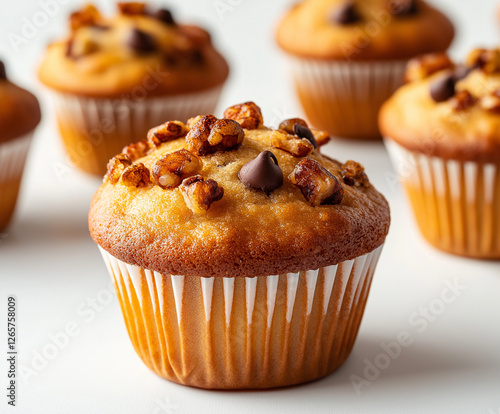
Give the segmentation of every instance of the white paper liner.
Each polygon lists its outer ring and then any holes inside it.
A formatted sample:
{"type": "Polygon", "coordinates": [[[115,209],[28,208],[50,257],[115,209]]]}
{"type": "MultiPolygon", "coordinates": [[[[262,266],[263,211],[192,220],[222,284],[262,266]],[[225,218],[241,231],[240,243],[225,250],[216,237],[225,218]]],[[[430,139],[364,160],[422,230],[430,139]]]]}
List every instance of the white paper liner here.
{"type": "Polygon", "coordinates": [[[18,179],[22,175],[31,142],[33,136],[33,132],[30,133],[23,136],[0,144],[0,183],[18,179]]]}
{"type": "Polygon", "coordinates": [[[385,142],[399,177],[408,193],[417,221],[422,232],[429,241],[441,249],[457,254],[481,258],[500,258],[500,165],[467,161],[448,160],[410,151],[390,139],[386,139],[385,142]]]}
{"type": "Polygon", "coordinates": [[[8,225],[14,211],[16,203],[27,156],[34,132],[34,131],[23,136],[0,144],[0,231],[8,225]]]}
{"type": "Polygon", "coordinates": [[[325,61],[310,59],[291,57],[289,59],[293,78],[299,91],[299,97],[307,117],[314,126],[328,130],[333,134],[347,137],[372,138],[380,136],[378,129],[378,111],[382,105],[403,82],[407,60],[383,61],[325,61]],[[304,98],[305,92],[310,98],[304,98]]]}
{"type": "Polygon", "coordinates": [[[188,118],[202,114],[210,114],[214,112],[222,90],[222,85],[209,90],[195,93],[172,96],[149,98],[143,100],[94,98],[80,96],[52,91],[52,99],[59,124],[64,124],[65,131],[62,138],[72,162],[85,171],[96,174],[101,174],[110,158],[120,152],[123,147],[131,143],[146,139],[147,130],[170,120],[179,120],[185,122],[188,118]],[[64,136],[69,128],[71,136],[64,136]]]}
{"type": "Polygon", "coordinates": [[[148,367],[160,376],[179,383],[206,388],[266,388],[290,385],[317,379],[330,373],[341,365],[352,350],[364,310],[374,271],[382,250],[381,246],[370,253],[334,266],[297,273],[249,278],[210,278],[164,275],[124,263],[100,248],[102,255],[116,287],[129,335],[138,354],[148,367]]]}

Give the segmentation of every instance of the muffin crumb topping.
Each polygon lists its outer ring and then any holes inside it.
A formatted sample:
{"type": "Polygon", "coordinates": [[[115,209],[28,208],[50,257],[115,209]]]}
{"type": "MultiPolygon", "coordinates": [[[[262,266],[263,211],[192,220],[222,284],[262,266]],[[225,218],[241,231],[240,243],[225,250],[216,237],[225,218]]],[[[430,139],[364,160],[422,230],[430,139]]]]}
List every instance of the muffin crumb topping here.
{"type": "Polygon", "coordinates": [[[263,117],[260,108],[253,102],[247,102],[240,104],[229,107],[224,113],[224,117],[236,121],[240,124],[242,128],[250,130],[260,128],[263,124],[263,117]]]}

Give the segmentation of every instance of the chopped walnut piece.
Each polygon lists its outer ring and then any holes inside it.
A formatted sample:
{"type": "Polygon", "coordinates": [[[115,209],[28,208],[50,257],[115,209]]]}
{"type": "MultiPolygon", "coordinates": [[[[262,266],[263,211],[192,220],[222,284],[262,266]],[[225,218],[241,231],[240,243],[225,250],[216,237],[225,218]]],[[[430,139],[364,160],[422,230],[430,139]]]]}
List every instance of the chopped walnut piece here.
{"type": "Polygon", "coordinates": [[[186,124],[189,129],[193,129],[191,128],[204,116],[200,115],[197,115],[199,116],[193,117],[188,119],[186,124]]]}
{"type": "Polygon", "coordinates": [[[70,22],[71,31],[75,31],[80,28],[86,26],[91,26],[95,25],[98,20],[99,20],[101,16],[99,12],[95,6],[89,4],[80,10],[72,13],[69,18],[70,22]]]}
{"type": "Polygon", "coordinates": [[[212,115],[207,115],[200,118],[192,127],[186,137],[186,145],[189,151],[198,155],[205,155],[221,151],[229,151],[239,148],[244,138],[244,132],[242,128],[237,122],[230,119],[218,119],[212,115]]]}
{"type": "Polygon", "coordinates": [[[295,133],[294,128],[295,124],[298,124],[307,128],[308,126],[307,122],[304,120],[300,118],[290,118],[292,119],[287,119],[281,122],[279,126],[279,129],[284,131],[288,133],[289,134],[294,135],[295,133]]]}
{"type": "Polygon", "coordinates": [[[446,53],[432,53],[411,59],[407,66],[405,74],[405,83],[413,82],[424,79],[439,71],[446,69],[450,69],[455,66],[446,53]]]}
{"type": "Polygon", "coordinates": [[[313,206],[318,206],[324,204],[334,205],[341,203],[344,195],[344,191],[340,181],[327,170],[318,162],[309,158],[305,158],[300,161],[288,177],[292,184],[299,188],[307,201],[313,206]]]}
{"type": "Polygon", "coordinates": [[[130,144],[122,149],[122,153],[126,154],[132,161],[132,162],[147,155],[151,150],[150,144],[145,140],[143,140],[138,142],[130,144]]]}
{"type": "Polygon", "coordinates": [[[118,2],[117,4],[120,14],[125,15],[144,15],[146,11],[146,7],[145,3],[137,2],[118,2]]]}
{"type": "Polygon", "coordinates": [[[451,98],[450,103],[453,109],[457,111],[463,111],[468,109],[472,107],[476,104],[477,100],[468,90],[463,90],[455,94],[455,96],[451,98]]]}
{"type": "Polygon", "coordinates": [[[159,126],[151,129],[150,129],[147,135],[148,140],[151,146],[158,147],[163,143],[177,139],[183,137],[187,134],[189,130],[187,126],[183,123],[179,121],[169,121],[159,126]]]}
{"type": "Polygon", "coordinates": [[[317,143],[318,147],[320,147],[326,144],[330,141],[330,134],[327,132],[322,130],[312,129],[310,130],[313,134],[317,143]]]}
{"type": "Polygon", "coordinates": [[[130,187],[142,187],[147,186],[150,182],[150,174],[148,169],[145,165],[141,163],[132,164],[125,168],[122,174],[121,179],[123,184],[130,187]]]}
{"type": "Polygon", "coordinates": [[[341,175],[343,179],[344,183],[350,186],[360,187],[361,186],[366,187],[370,186],[369,180],[365,172],[364,166],[354,161],[350,160],[341,165],[340,170],[341,175]]]}
{"type": "Polygon", "coordinates": [[[224,189],[218,185],[216,181],[209,179],[205,181],[200,175],[196,175],[183,180],[180,188],[186,204],[191,211],[196,214],[204,214],[210,207],[212,203],[221,199],[224,193],[224,189]]]}
{"type": "Polygon", "coordinates": [[[499,114],[500,116],[500,89],[499,89],[490,94],[485,96],[481,99],[480,104],[482,108],[491,112],[495,114],[499,114]]]}
{"type": "Polygon", "coordinates": [[[132,162],[128,155],[124,154],[119,154],[114,157],[110,159],[107,165],[107,172],[104,177],[104,181],[108,181],[112,184],[116,184],[119,180],[122,174],[126,167],[131,166],[132,162]]]}
{"type": "Polygon", "coordinates": [[[195,155],[184,149],[182,149],[175,152],[167,154],[157,161],[153,168],[153,178],[156,184],[163,188],[174,188],[180,185],[182,179],[195,174],[201,170],[202,164],[201,160],[195,155]]]}
{"type": "Polygon", "coordinates": [[[314,151],[314,147],[310,141],[304,138],[300,138],[295,135],[291,135],[282,130],[272,131],[271,140],[271,145],[275,148],[283,150],[291,154],[296,157],[304,157],[308,155],[314,151]]]}
{"type": "Polygon", "coordinates": [[[241,126],[243,128],[251,130],[252,129],[257,129],[263,125],[263,119],[262,115],[261,110],[254,102],[247,102],[241,104],[235,105],[228,108],[224,113],[224,118],[232,119],[238,122],[241,126]]]}
{"type": "Polygon", "coordinates": [[[489,50],[487,49],[476,49],[471,52],[468,56],[466,60],[467,66],[479,68],[488,74],[493,73],[500,71],[500,50],[496,49],[489,50]]]}

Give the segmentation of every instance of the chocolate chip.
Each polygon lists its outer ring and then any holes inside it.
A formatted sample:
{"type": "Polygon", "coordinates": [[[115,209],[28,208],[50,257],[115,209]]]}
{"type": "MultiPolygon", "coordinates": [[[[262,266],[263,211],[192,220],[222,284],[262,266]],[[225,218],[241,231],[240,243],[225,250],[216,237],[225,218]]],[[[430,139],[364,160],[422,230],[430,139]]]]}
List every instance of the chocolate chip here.
{"type": "Polygon", "coordinates": [[[148,53],[156,51],[156,44],[154,38],[149,34],[139,29],[134,28],[131,33],[128,39],[127,44],[131,49],[140,54],[143,53],[148,53]]]}
{"type": "Polygon", "coordinates": [[[262,190],[268,194],[283,185],[283,173],[274,154],[269,151],[263,151],[253,160],[243,166],[238,174],[239,179],[245,186],[256,189],[262,190]]]}
{"type": "Polygon", "coordinates": [[[361,19],[357,11],[353,2],[348,1],[338,7],[336,7],[331,11],[330,21],[337,24],[342,25],[346,25],[358,22],[361,19]]]}
{"type": "Polygon", "coordinates": [[[162,22],[167,25],[171,25],[172,26],[176,24],[171,12],[169,10],[161,8],[151,14],[151,16],[162,22]]]}
{"type": "Polygon", "coordinates": [[[7,80],[7,78],[5,66],[3,62],[1,60],[0,63],[0,80],[7,80]]]}
{"type": "Polygon", "coordinates": [[[454,70],[454,77],[456,82],[457,82],[465,78],[476,68],[474,67],[463,65],[457,65],[455,69],[454,70]]]}
{"type": "Polygon", "coordinates": [[[433,82],[430,87],[430,94],[432,98],[435,102],[442,102],[446,101],[455,95],[455,88],[456,82],[454,74],[449,74],[433,82]]]}
{"type": "Polygon", "coordinates": [[[312,143],[315,149],[318,148],[318,145],[315,138],[313,134],[309,128],[299,124],[300,123],[296,123],[293,128],[294,132],[298,137],[306,139],[312,143]]]}
{"type": "Polygon", "coordinates": [[[399,17],[409,16],[414,15],[419,12],[416,0],[391,0],[390,7],[393,13],[399,17]]]}

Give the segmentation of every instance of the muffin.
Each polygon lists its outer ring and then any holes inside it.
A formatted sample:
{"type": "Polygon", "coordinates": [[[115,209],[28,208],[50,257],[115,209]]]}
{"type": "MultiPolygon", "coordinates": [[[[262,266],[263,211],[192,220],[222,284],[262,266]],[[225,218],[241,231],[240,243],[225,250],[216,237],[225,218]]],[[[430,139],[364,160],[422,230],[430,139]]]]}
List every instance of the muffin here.
{"type": "Polygon", "coordinates": [[[313,380],[331,373],[345,361],[352,349],[364,310],[372,278],[389,226],[389,208],[385,198],[372,187],[361,165],[353,161],[343,164],[319,153],[317,147],[327,141],[327,133],[310,129],[302,119],[286,120],[275,130],[264,127],[260,109],[252,102],[229,107],[222,120],[210,115],[195,117],[186,124],[173,120],[151,130],[147,140],[131,145],[110,161],[104,182],[93,198],[89,215],[90,232],[101,251],[115,285],[130,338],[136,351],[147,366],[160,376],[175,382],[196,387],[222,389],[265,388],[285,386],[313,380]]]}
{"type": "Polygon", "coordinates": [[[287,54],[297,94],[307,118],[315,127],[327,130],[332,134],[343,137],[367,139],[381,138],[377,123],[378,111],[385,100],[402,84],[405,67],[409,59],[421,54],[446,51],[454,36],[453,24],[441,13],[422,0],[305,0],[292,8],[281,21],[277,33],[278,44],[287,54]]]}
{"type": "Polygon", "coordinates": [[[125,146],[140,139],[152,127],[161,123],[166,119],[187,119],[200,113],[211,113],[215,108],[223,85],[228,75],[228,66],[225,60],[214,48],[209,34],[200,27],[178,24],[167,9],[155,9],[142,3],[118,3],[119,14],[114,17],[103,17],[96,8],[90,5],[71,15],[70,20],[71,33],[68,38],[50,45],[39,70],[39,78],[52,92],[60,132],[70,160],[83,171],[102,176],[106,170],[106,162],[125,146]]]}
{"type": "Polygon", "coordinates": [[[14,211],[22,178],[24,167],[34,130],[39,123],[41,118],[40,108],[37,100],[34,95],[10,82],[7,78],[4,64],[0,60],[0,231],[4,230],[9,223],[14,211]]]}
{"type": "Polygon", "coordinates": [[[435,54],[416,59],[408,65],[407,77],[408,83],[399,89],[383,107],[380,114],[380,127],[386,139],[386,143],[410,200],[419,228],[426,239],[439,249],[462,256],[487,259],[500,259],[500,49],[491,50],[480,49],[472,51],[464,65],[454,63],[444,54],[435,54]]]}

